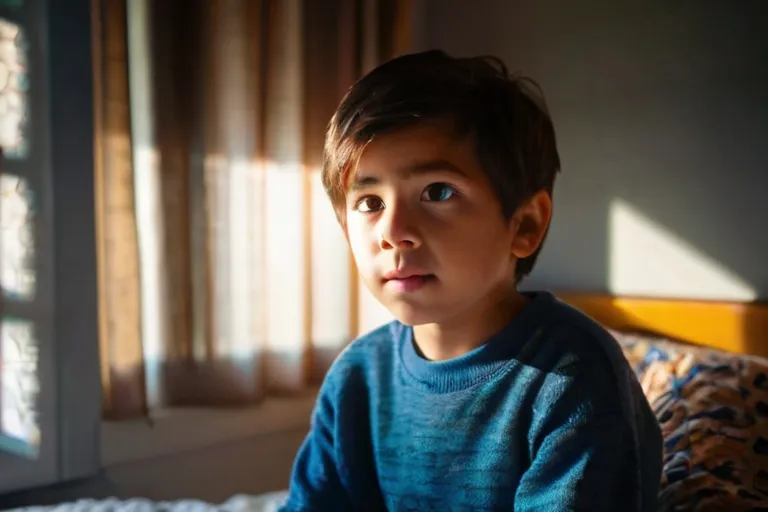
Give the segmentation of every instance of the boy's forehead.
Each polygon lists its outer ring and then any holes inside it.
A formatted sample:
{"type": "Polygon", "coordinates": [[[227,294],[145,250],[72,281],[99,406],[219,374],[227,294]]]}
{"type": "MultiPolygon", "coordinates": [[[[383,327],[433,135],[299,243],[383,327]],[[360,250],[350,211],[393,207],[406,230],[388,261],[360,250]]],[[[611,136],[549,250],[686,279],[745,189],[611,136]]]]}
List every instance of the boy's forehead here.
{"type": "Polygon", "coordinates": [[[456,178],[465,179],[470,179],[470,175],[459,166],[447,159],[436,158],[432,159],[415,160],[399,165],[392,165],[380,168],[373,172],[358,168],[354,173],[350,175],[349,188],[351,190],[362,188],[380,183],[385,180],[394,178],[405,180],[422,175],[441,173],[454,175],[456,178]]]}
{"type": "Polygon", "coordinates": [[[406,179],[420,175],[432,173],[449,173],[466,178],[471,175],[474,157],[473,147],[465,137],[457,137],[454,130],[444,126],[425,123],[378,135],[365,146],[356,161],[356,165],[350,167],[347,184],[352,185],[357,181],[371,181],[370,178],[396,177],[406,179]]]}

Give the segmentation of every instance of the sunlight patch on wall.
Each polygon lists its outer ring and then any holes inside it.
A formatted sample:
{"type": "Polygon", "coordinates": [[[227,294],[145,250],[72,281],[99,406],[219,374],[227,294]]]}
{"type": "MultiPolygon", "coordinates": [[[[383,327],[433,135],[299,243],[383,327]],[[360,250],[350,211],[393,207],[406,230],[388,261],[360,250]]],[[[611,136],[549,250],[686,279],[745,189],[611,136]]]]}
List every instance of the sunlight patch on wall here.
{"type": "Polygon", "coordinates": [[[753,301],[757,296],[756,291],[746,282],[723,265],[699,250],[668,229],[652,220],[621,199],[613,199],[609,213],[609,284],[611,292],[618,295],[736,301],[753,301]]]}

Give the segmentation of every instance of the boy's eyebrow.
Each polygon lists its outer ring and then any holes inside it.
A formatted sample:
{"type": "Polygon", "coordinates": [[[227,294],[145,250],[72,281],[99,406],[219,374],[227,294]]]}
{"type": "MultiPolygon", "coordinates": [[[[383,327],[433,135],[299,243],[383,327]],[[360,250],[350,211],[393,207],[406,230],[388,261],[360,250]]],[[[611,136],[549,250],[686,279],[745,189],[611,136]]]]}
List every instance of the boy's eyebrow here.
{"type": "MultiPolygon", "coordinates": [[[[453,174],[459,177],[466,178],[467,174],[461,169],[450,161],[443,159],[432,159],[412,163],[399,170],[398,174],[402,175],[405,180],[415,175],[419,175],[435,173],[448,173],[453,174]]],[[[375,176],[371,176],[359,171],[354,176],[350,189],[353,190],[359,190],[379,184],[381,180],[375,176]]]]}

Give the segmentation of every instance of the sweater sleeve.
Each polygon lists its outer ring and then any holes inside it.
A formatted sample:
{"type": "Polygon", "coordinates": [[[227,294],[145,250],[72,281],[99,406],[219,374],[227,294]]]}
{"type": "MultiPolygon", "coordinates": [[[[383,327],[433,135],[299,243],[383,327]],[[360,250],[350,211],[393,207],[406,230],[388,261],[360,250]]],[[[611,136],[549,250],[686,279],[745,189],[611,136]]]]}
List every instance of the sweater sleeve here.
{"type": "Polygon", "coordinates": [[[335,445],[336,417],[336,394],[333,386],[327,379],[318,397],[313,414],[310,431],[299,450],[293,466],[288,497],[284,505],[279,510],[283,512],[309,512],[335,510],[342,511],[351,509],[348,494],[342,483],[338,470],[335,445]]]}
{"type": "Polygon", "coordinates": [[[619,510],[631,512],[640,512],[648,509],[641,501],[640,491],[641,485],[640,479],[645,477],[659,479],[659,474],[643,475],[643,469],[638,467],[635,443],[631,430],[621,416],[608,415],[575,424],[565,424],[553,429],[545,435],[529,468],[524,474],[517,491],[515,512],[531,512],[545,509],[549,512],[587,510],[619,510]]]}

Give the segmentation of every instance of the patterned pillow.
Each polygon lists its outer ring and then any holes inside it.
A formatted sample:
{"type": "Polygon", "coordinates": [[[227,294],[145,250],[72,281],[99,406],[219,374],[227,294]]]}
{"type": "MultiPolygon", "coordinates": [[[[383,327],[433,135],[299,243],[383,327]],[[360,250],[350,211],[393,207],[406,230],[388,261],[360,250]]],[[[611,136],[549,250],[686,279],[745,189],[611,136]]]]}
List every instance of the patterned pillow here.
{"type": "Polygon", "coordinates": [[[664,437],[664,468],[659,498],[661,510],[693,511],[726,510],[730,512],[768,510],[768,362],[760,358],[738,355],[676,343],[648,336],[613,332],[637,374],[643,388],[660,422],[664,437]]]}

